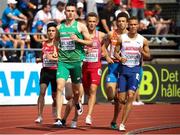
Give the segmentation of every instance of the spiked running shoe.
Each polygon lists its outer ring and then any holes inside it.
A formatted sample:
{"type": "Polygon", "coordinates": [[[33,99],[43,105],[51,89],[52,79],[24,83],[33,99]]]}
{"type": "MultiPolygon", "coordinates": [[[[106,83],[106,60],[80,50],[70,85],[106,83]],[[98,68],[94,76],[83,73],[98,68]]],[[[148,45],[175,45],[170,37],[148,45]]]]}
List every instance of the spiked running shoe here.
{"type": "Polygon", "coordinates": [[[85,121],[86,125],[92,125],[92,119],[90,115],[87,116],[85,121]]]}
{"type": "Polygon", "coordinates": [[[39,117],[35,120],[35,123],[40,123],[38,124],[42,123],[43,119],[41,116],[37,116],[39,117]]]}
{"type": "Polygon", "coordinates": [[[56,119],[56,123],[55,121],[54,125],[60,127],[63,125],[61,119],[56,119]]]}
{"type": "Polygon", "coordinates": [[[119,129],[119,131],[125,131],[126,129],[125,130],[125,125],[124,124],[120,124],[119,129]]]}
{"type": "Polygon", "coordinates": [[[80,102],[77,104],[76,105],[77,112],[79,116],[82,115],[83,111],[83,107],[81,103],[80,102]]]}
{"type": "Polygon", "coordinates": [[[111,123],[111,129],[115,129],[114,130],[118,129],[117,124],[118,123],[112,122],[111,123]]]}
{"type": "Polygon", "coordinates": [[[77,128],[77,121],[72,121],[71,124],[71,128],[77,128]]]}

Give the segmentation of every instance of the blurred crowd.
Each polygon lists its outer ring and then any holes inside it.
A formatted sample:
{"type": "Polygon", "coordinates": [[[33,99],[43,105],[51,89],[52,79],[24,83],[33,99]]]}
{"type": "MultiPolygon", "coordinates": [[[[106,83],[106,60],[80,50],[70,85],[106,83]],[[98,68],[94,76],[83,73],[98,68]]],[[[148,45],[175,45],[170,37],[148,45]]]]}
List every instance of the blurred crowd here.
{"type": "Polygon", "coordinates": [[[24,48],[33,48],[40,49],[42,42],[46,40],[46,24],[51,21],[55,21],[59,25],[66,17],[64,13],[64,9],[67,2],[75,2],[77,6],[77,19],[83,23],[87,23],[85,21],[87,13],[92,12],[96,12],[99,16],[99,23],[97,29],[103,32],[107,33],[116,27],[114,20],[118,13],[122,12],[126,12],[130,16],[137,16],[140,22],[139,29],[139,34],[145,34],[156,35],[148,39],[150,43],[164,44],[168,44],[169,42],[166,37],[161,38],[157,35],[164,35],[169,34],[170,28],[174,25],[174,21],[170,18],[163,18],[161,14],[162,10],[163,10],[160,5],[156,4],[154,6],[151,10],[147,8],[146,0],[7,0],[7,7],[5,8],[0,20],[0,48],[20,48],[20,51],[0,51],[0,61],[8,61],[15,62],[19,61],[28,62],[35,62],[35,58],[41,57],[39,51],[24,51],[24,48]],[[9,34],[13,32],[15,34],[9,34]],[[2,34],[5,32],[7,34],[2,34]]]}

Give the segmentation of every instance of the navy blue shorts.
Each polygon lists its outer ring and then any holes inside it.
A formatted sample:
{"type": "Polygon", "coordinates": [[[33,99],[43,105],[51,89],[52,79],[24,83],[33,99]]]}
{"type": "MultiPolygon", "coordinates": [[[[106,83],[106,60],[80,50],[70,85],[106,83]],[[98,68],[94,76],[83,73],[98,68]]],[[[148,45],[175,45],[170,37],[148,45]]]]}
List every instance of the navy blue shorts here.
{"type": "Polygon", "coordinates": [[[129,72],[131,73],[122,74],[119,76],[118,83],[118,92],[128,92],[126,91],[131,90],[136,91],[138,87],[140,78],[139,72],[129,72]]]}

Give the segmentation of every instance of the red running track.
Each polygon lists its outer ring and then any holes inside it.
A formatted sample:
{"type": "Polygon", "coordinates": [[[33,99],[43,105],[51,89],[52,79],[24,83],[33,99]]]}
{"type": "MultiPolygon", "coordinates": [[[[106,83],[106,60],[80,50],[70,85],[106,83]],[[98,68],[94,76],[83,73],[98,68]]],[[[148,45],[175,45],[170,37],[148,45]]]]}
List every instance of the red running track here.
{"type": "MultiPolygon", "coordinates": [[[[86,116],[87,110],[87,105],[84,105],[84,111],[83,115],[79,117],[78,125],[78,129],[71,129],[70,126],[71,120],[74,113],[74,109],[71,113],[67,121],[67,127],[59,128],[53,126],[52,124],[54,121],[51,115],[51,106],[49,105],[45,106],[44,113],[44,120],[42,124],[35,124],[34,121],[36,117],[37,111],[36,106],[0,106],[0,134],[47,134],[45,135],[54,134],[129,134],[127,133],[134,134],[180,134],[180,104],[148,104],[140,106],[134,106],[126,125],[127,132],[122,132],[115,130],[110,129],[110,122],[112,118],[113,112],[113,106],[110,104],[96,104],[93,115],[93,126],[86,126],[84,121],[86,116]]],[[[120,117],[118,118],[118,125],[120,121],[120,117]]]]}

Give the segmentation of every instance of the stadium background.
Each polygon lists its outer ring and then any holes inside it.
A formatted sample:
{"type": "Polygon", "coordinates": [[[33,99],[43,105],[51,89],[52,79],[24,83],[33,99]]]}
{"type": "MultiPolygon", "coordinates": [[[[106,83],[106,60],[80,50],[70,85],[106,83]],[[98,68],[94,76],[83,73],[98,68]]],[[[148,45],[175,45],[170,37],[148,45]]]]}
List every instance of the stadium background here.
{"type": "MultiPolygon", "coordinates": [[[[152,57],[151,61],[145,61],[143,79],[140,88],[140,95],[142,100],[146,103],[180,103],[180,52],[179,47],[180,49],[180,43],[179,41],[180,37],[179,33],[180,23],[180,8],[179,1],[175,0],[147,0],[147,6],[150,7],[154,4],[157,3],[161,5],[163,9],[163,16],[167,18],[173,18],[176,23],[176,28],[175,35],[170,35],[169,39],[174,39],[177,41],[175,45],[169,45],[171,46],[163,45],[158,46],[156,45],[150,45],[152,57]]],[[[39,88],[38,84],[39,76],[39,72],[42,64],[30,63],[0,63],[0,105],[17,105],[32,104],[36,104],[37,99],[39,94],[39,88]]],[[[103,69],[103,75],[101,80],[101,84],[98,89],[97,96],[97,102],[107,102],[106,97],[104,90],[104,79],[106,75],[107,68],[104,62],[103,69]]],[[[50,104],[52,102],[51,99],[50,87],[47,92],[46,100],[46,104],[50,104]]],[[[2,15],[2,11],[6,6],[6,0],[1,0],[0,3],[1,7],[0,11],[0,15],[2,15]]],[[[151,37],[152,35],[146,35],[151,37]]]]}

